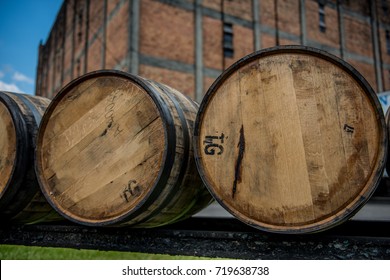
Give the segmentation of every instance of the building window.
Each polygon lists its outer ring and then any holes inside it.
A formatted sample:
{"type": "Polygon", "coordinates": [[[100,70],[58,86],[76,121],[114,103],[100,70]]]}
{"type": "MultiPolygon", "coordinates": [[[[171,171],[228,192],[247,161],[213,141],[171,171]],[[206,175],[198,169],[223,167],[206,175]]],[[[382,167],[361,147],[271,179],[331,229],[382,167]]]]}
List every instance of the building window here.
{"type": "Polygon", "coordinates": [[[319,2],[318,1],[319,9],[319,30],[324,33],[326,32],[325,15],[325,5],[323,3],[319,2]]]}
{"type": "Polygon", "coordinates": [[[78,43],[81,43],[82,41],[82,31],[81,30],[77,33],[78,39],[78,43]]]}
{"type": "Polygon", "coordinates": [[[233,27],[232,23],[224,23],[223,26],[223,49],[224,57],[233,58],[234,54],[233,41],[233,27]]]}
{"type": "Polygon", "coordinates": [[[83,8],[81,7],[78,12],[78,21],[80,25],[82,24],[83,20],[83,8]]]}
{"type": "Polygon", "coordinates": [[[386,30],[386,48],[387,54],[389,54],[390,56],[390,30],[386,30]]]}
{"type": "Polygon", "coordinates": [[[80,8],[78,12],[78,30],[79,30],[77,34],[78,36],[78,43],[81,43],[82,41],[83,21],[83,8],[80,8]]]}

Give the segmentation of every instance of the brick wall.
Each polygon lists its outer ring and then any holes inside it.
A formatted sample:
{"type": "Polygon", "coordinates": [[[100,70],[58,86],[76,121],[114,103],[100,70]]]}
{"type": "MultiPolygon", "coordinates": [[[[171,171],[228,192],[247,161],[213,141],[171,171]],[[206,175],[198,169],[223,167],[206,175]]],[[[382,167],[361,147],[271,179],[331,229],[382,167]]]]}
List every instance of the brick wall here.
{"type": "Polygon", "coordinates": [[[308,45],[326,50],[342,58],[353,65],[370,83],[376,90],[382,83],[382,90],[390,90],[390,56],[387,52],[386,30],[390,30],[390,1],[376,0],[373,6],[370,1],[334,0],[320,1],[324,6],[325,31],[320,29],[319,1],[308,0],[123,0],[65,0],[46,42],[40,48],[36,90],[36,94],[52,97],[68,82],[84,73],[104,68],[128,71],[165,83],[199,101],[210,85],[223,70],[240,58],[252,52],[257,48],[272,47],[276,45],[297,44],[304,42],[308,45]],[[224,53],[224,22],[232,25],[233,50],[232,57],[224,53]],[[375,56],[375,41],[379,55],[375,56]],[[373,32],[374,28],[376,23],[377,37],[373,32]],[[258,13],[254,13],[253,7],[258,8],[258,13]],[[379,22],[373,21],[374,14],[379,22]]]}
{"type": "Polygon", "coordinates": [[[65,3],[65,24],[66,28],[64,52],[64,78],[63,83],[66,84],[70,82],[73,78],[73,49],[74,35],[73,31],[75,16],[74,10],[75,8],[75,0],[70,0],[65,3]]]}
{"type": "Polygon", "coordinates": [[[159,57],[170,60],[183,62],[190,64],[194,64],[194,16],[193,12],[155,1],[149,0],[143,0],[141,7],[140,42],[140,49],[141,53],[150,56],[159,57]]]}
{"type": "Polygon", "coordinates": [[[234,38],[233,36],[234,48],[234,56],[231,58],[225,58],[225,69],[231,65],[233,63],[243,57],[253,52],[254,51],[253,34],[253,30],[250,29],[239,25],[237,24],[238,25],[233,25],[233,30],[234,38]]]}
{"type": "Polygon", "coordinates": [[[104,42],[103,34],[105,12],[104,7],[105,6],[104,1],[91,1],[89,8],[89,20],[88,45],[87,62],[88,60],[87,72],[89,72],[103,68],[105,66],[102,60],[103,59],[102,52],[102,46],[104,42]]]}
{"type": "Polygon", "coordinates": [[[299,12],[299,1],[295,0],[285,0],[281,1],[278,1],[278,7],[277,11],[278,15],[278,26],[281,31],[284,32],[298,36],[300,36],[301,30],[299,12]]]}
{"type": "Polygon", "coordinates": [[[390,89],[390,71],[389,69],[385,69],[384,73],[383,71],[384,84],[384,88],[388,90],[390,89]]]}
{"type": "Polygon", "coordinates": [[[371,43],[372,42],[371,29],[370,22],[358,20],[347,15],[344,19],[345,24],[346,36],[345,35],[346,41],[346,46],[348,50],[354,53],[362,55],[368,57],[373,57],[373,47],[371,43]]]}
{"type": "Polygon", "coordinates": [[[181,92],[184,93],[191,98],[195,99],[194,92],[194,76],[191,74],[183,72],[170,70],[159,67],[155,67],[146,65],[141,65],[140,70],[140,75],[149,79],[163,83],[171,87],[176,89],[181,92]]]}
{"type": "Polygon", "coordinates": [[[334,48],[340,48],[339,37],[339,25],[337,13],[336,8],[325,5],[325,23],[326,31],[322,32],[319,27],[319,6],[317,1],[306,1],[306,13],[307,27],[311,27],[307,29],[308,33],[308,39],[334,48]]]}
{"type": "Polygon", "coordinates": [[[205,67],[214,68],[219,70],[223,70],[223,49],[222,38],[223,34],[222,30],[223,26],[222,22],[220,20],[208,17],[203,17],[203,32],[204,36],[203,45],[203,58],[205,67]]]}
{"type": "Polygon", "coordinates": [[[222,9],[225,14],[246,20],[251,21],[252,19],[252,0],[224,0],[222,9]]]}
{"type": "Polygon", "coordinates": [[[106,60],[105,64],[108,69],[115,69],[127,70],[128,66],[126,63],[121,65],[122,60],[126,58],[128,54],[129,42],[129,1],[108,1],[108,13],[106,47],[106,60]]]}

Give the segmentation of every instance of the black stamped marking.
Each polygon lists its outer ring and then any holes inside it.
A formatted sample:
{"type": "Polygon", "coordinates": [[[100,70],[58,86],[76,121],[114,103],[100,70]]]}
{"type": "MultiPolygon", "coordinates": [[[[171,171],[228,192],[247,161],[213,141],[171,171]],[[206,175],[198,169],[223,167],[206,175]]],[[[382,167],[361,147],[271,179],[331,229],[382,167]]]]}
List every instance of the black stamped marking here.
{"type": "Polygon", "coordinates": [[[244,129],[242,124],[240,131],[240,137],[239,142],[237,146],[239,148],[238,152],[238,156],[236,161],[235,170],[235,176],[233,184],[232,193],[232,198],[234,199],[236,191],[237,191],[237,183],[241,182],[242,170],[242,160],[244,155],[245,149],[245,144],[244,129]]]}
{"type": "Polygon", "coordinates": [[[354,131],[354,127],[350,126],[346,124],[344,124],[344,131],[348,133],[353,133],[354,131]]]}
{"type": "Polygon", "coordinates": [[[130,203],[131,198],[139,197],[140,196],[142,191],[142,187],[137,184],[136,180],[130,180],[126,186],[124,186],[124,188],[121,194],[120,195],[121,198],[128,203],[129,201],[130,203]]]}
{"type": "Polygon", "coordinates": [[[225,136],[223,132],[220,136],[215,136],[209,135],[205,136],[205,140],[203,141],[203,145],[205,145],[204,150],[205,154],[208,155],[215,155],[216,153],[216,149],[218,149],[219,150],[217,154],[217,155],[221,155],[224,151],[224,147],[223,147],[225,136]],[[214,143],[214,141],[218,141],[221,143],[214,143]]]}

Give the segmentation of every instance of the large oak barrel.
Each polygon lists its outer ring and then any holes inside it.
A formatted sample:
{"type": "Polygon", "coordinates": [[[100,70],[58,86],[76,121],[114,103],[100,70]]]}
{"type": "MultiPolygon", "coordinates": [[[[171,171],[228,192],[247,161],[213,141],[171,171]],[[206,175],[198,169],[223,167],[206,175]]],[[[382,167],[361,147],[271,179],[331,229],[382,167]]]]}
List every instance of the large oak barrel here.
{"type": "Polygon", "coordinates": [[[206,185],[220,204],[241,221],[262,230],[281,233],[305,233],[325,230],[346,220],[358,211],[373,193],[381,178],[385,163],[387,148],[387,138],[383,113],[375,93],[363,77],[347,63],[330,54],[313,48],[296,46],[286,46],[262,50],[244,57],[222,73],[210,88],[200,106],[195,126],[195,156],[199,172],[206,185]]]}
{"type": "Polygon", "coordinates": [[[102,70],[89,73],[73,81],[61,90],[49,106],[43,118],[39,131],[36,160],[36,167],[42,191],[55,209],[65,217],[80,224],[96,226],[111,225],[129,225],[141,227],[153,227],[175,222],[190,216],[208,205],[212,198],[197,172],[193,155],[192,138],[193,126],[197,111],[198,105],[177,91],[167,86],[127,73],[111,70],[102,70]]]}
{"type": "Polygon", "coordinates": [[[50,101],[49,99],[23,94],[0,91],[0,201],[0,216],[2,221],[21,223],[33,223],[41,221],[50,221],[59,217],[58,215],[47,202],[40,190],[37,180],[34,167],[34,152],[38,127],[42,116],[50,101]]]}

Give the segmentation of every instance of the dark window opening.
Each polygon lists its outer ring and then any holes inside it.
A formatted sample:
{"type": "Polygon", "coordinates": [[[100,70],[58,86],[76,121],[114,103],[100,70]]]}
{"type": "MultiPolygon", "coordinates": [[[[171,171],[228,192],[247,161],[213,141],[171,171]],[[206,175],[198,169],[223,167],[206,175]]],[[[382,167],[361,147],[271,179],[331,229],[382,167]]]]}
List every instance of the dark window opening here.
{"type": "Polygon", "coordinates": [[[325,6],[324,4],[319,2],[318,4],[319,6],[319,27],[320,31],[324,33],[326,32],[325,15],[325,6]]]}
{"type": "Polygon", "coordinates": [[[233,27],[232,23],[224,23],[223,26],[223,49],[224,57],[232,58],[234,57],[233,38],[233,27]]]}
{"type": "Polygon", "coordinates": [[[387,54],[389,54],[390,56],[390,30],[386,30],[386,48],[387,54]]]}
{"type": "Polygon", "coordinates": [[[78,43],[81,43],[82,41],[83,31],[82,33],[83,25],[83,8],[80,8],[78,12],[78,29],[79,31],[77,33],[78,39],[78,43]]]}
{"type": "Polygon", "coordinates": [[[81,30],[77,33],[78,39],[78,43],[81,43],[82,41],[82,31],[81,30]]]}
{"type": "Polygon", "coordinates": [[[80,25],[82,24],[83,20],[83,8],[80,8],[78,12],[78,21],[80,25]]]}

